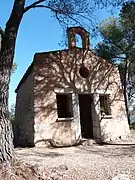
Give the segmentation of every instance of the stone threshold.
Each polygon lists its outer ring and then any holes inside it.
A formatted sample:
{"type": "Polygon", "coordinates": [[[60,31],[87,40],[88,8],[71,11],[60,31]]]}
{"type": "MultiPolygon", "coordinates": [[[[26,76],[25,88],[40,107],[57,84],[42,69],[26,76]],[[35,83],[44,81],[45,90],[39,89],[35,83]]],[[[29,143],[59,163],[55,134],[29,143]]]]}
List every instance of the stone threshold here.
{"type": "Polygon", "coordinates": [[[101,139],[88,139],[84,138],[82,139],[80,144],[86,146],[90,146],[94,144],[101,144],[101,139]]]}

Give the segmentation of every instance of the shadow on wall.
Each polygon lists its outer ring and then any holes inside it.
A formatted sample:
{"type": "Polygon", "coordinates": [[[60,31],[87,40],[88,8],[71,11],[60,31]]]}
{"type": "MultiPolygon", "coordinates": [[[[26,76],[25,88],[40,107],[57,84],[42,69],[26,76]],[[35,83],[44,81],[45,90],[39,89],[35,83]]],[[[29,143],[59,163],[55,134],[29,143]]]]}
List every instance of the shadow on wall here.
{"type": "MultiPolygon", "coordinates": [[[[71,91],[76,94],[81,94],[83,93],[95,95],[96,94],[105,94],[109,89],[110,93],[110,99],[109,103],[111,107],[112,113],[114,115],[115,110],[119,108],[122,113],[118,113],[118,117],[122,116],[125,110],[123,104],[122,106],[118,103],[124,103],[122,88],[119,75],[118,70],[114,65],[107,62],[107,61],[96,56],[89,50],[89,38],[88,34],[84,29],[76,28],[68,28],[69,42],[69,50],[56,51],[44,53],[39,53],[35,54],[34,60],[32,64],[24,76],[27,76],[27,78],[23,83],[20,88],[20,90],[32,73],[34,74],[33,87],[33,95],[32,108],[34,117],[30,118],[30,123],[29,121],[26,128],[25,124],[25,132],[21,130],[25,123],[23,122],[16,123],[15,137],[16,137],[20,144],[27,144],[31,141],[33,145],[35,141],[43,141],[56,137],[61,137],[61,141],[67,141],[66,144],[73,145],[80,139],[81,135],[79,131],[79,121],[69,121],[67,120],[62,122],[58,121],[57,107],[56,96],[57,93],[68,93],[71,91]],[[76,33],[80,35],[82,39],[82,48],[76,48],[76,44],[75,37],[76,33]],[[33,138],[36,137],[36,140],[33,138]]],[[[100,126],[99,118],[101,115],[100,106],[98,112],[96,109],[99,104],[99,99],[92,104],[93,118],[97,124],[94,126],[100,126]]],[[[74,111],[74,118],[79,119],[80,115],[78,110],[76,108],[76,99],[73,103],[74,111]]],[[[22,103],[20,105],[25,107],[26,103],[22,101],[18,94],[17,97],[18,100],[17,104],[22,103]]],[[[26,99],[29,99],[29,91],[25,91],[26,99]]],[[[25,115],[22,107],[21,116],[25,115]]]]}
{"type": "Polygon", "coordinates": [[[97,90],[102,90],[105,94],[108,89],[110,90],[114,89],[113,97],[111,99],[111,105],[115,101],[123,101],[123,97],[122,93],[121,84],[119,81],[117,82],[118,77],[117,76],[118,73],[116,68],[113,64],[108,64],[105,60],[94,57],[94,58],[91,57],[93,53],[89,52],[87,53],[91,56],[87,60],[86,65],[90,72],[88,78],[85,79],[81,77],[79,73],[79,69],[83,66],[82,61],[85,57],[82,49],[75,49],[72,51],[65,52],[67,51],[52,53],[48,53],[38,54],[35,59],[35,93],[35,97],[37,104],[36,108],[39,108],[39,114],[44,112],[44,117],[47,118],[51,114],[57,110],[56,105],[55,107],[56,102],[56,98],[52,99],[51,98],[54,93],[55,89],[70,89],[79,94],[83,92],[86,93],[91,93],[93,94],[97,92],[97,90]],[[94,61],[91,63],[92,58],[94,61]]]}
{"type": "MultiPolygon", "coordinates": [[[[57,134],[61,135],[65,134],[64,138],[66,139],[67,136],[73,137],[72,133],[75,133],[71,127],[71,121],[67,122],[58,122],[56,121],[58,117],[57,112],[57,107],[56,96],[57,92],[62,93],[62,92],[67,93],[72,89],[74,93],[79,94],[83,93],[94,94],[101,91],[103,95],[109,90],[111,91],[110,102],[111,109],[113,110],[114,103],[117,104],[117,102],[124,102],[123,97],[121,84],[117,68],[113,65],[108,63],[104,60],[92,54],[92,52],[87,50],[76,48],[74,48],[69,50],[52,52],[48,53],[40,53],[35,55],[34,66],[34,81],[35,87],[34,85],[35,97],[35,109],[36,119],[37,123],[46,123],[44,124],[51,123],[53,131],[52,129],[53,134],[57,134]],[[86,67],[89,71],[88,77],[86,78],[81,77],[80,72],[80,68],[86,67]],[[65,123],[70,125],[69,132],[67,128],[63,128],[65,123]],[[57,132],[59,128],[59,134],[57,132]]],[[[94,108],[93,110],[95,114],[95,118],[100,116],[100,112],[97,113],[94,108]]],[[[45,129],[42,131],[38,131],[43,138],[45,129]]],[[[99,104],[99,100],[95,103],[99,104]]],[[[124,113],[124,109],[120,109],[123,111],[124,113]]],[[[76,140],[80,137],[78,136],[76,140]]]]}

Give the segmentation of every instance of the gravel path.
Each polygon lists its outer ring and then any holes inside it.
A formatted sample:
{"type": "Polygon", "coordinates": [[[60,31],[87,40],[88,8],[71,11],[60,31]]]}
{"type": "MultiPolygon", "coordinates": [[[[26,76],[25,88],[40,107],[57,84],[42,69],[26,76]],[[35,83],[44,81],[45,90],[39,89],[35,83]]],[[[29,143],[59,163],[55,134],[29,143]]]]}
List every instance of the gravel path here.
{"type": "Polygon", "coordinates": [[[47,180],[51,179],[74,180],[135,180],[135,139],[131,139],[131,145],[129,140],[127,145],[125,141],[124,144],[116,145],[105,145],[101,146],[101,145],[81,146],[65,148],[46,148],[40,147],[36,148],[24,148],[20,149],[18,148],[15,150],[18,157],[27,163],[33,165],[37,165],[39,169],[43,172],[43,176],[48,176],[47,180]]]}

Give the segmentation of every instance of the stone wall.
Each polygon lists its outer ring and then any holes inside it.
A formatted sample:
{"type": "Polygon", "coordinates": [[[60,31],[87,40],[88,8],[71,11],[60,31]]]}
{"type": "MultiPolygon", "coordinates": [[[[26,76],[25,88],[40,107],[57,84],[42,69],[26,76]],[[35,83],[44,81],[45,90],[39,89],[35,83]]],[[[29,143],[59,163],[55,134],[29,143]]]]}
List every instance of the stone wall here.
{"type": "Polygon", "coordinates": [[[89,32],[87,32],[84,28],[80,27],[70,27],[67,29],[68,39],[68,47],[69,49],[76,48],[76,34],[77,34],[81,37],[82,41],[82,48],[86,50],[87,49],[88,51],[90,47],[89,36],[89,32]]]}
{"type": "Polygon", "coordinates": [[[92,117],[93,134],[94,138],[99,138],[105,141],[112,141],[119,138],[124,139],[129,135],[129,128],[126,114],[124,98],[119,73],[117,67],[103,59],[96,56],[89,49],[89,33],[84,29],[80,27],[70,27],[67,32],[68,34],[68,50],[56,51],[35,54],[33,72],[31,71],[18,88],[17,96],[16,115],[16,126],[18,131],[17,135],[19,143],[26,145],[31,144],[40,145],[44,145],[49,142],[56,146],[68,146],[73,145],[79,142],[81,138],[81,134],[80,115],[78,94],[90,94],[93,100],[91,107],[92,117]],[[56,96],[57,93],[72,93],[73,117],[71,118],[63,118],[65,119],[58,118],[56,96]],[[101,114],[99,94],[106,94],[110,96],[111,114],[102,116],[101,114]],[[80,35],[82,39],[82,48],[76,48],[76,34],[80,35]]]}
{"type": "Polygon", "coordinates": [[[126,137],[129,135],[129,129],[126,114],[123,94],[118,69],[114,65],[107,63],[104,59],[94,56],[91,51],[77,48],[74,48],[69,50],[52,52],[46,53],[40,53],[35,55],[34,80],[34,92],[35,100],[34,104],[35,114],[35,143],[39,143],[43,142],[43,144],[47,141],[45,140],[56,139],[55,143],[60,142],[63,144],[72,144],[76,139],[81,138],[80,122],[79,111],[77,103],[76,104],[77,111],[73,111],[76,113],[71,121],[67,119],[60,123],[57,115],[56,92],[68,92],[72,91],[74,95],[75,94],[86,93],[93,94],[94,99],[92,112],[93,122],[93,126],[94,138],[101,138],[105,141],[112,140],[119,138],[126,137]],[[100,111],[99,94],[110,94],[111,106],[111,117],[103,118],[101,115],[100,111]],[[79,70],[82,64],[89,69],[89,77],[85,79],[80,76],[79,70]]]}
{"type": "Polygon", "coordinates": [[[33,146],[34,144],[34,95],[33,97],[34,93],[33,88],[34,87],[33,82],[33,73],[31,70],[31,72],[27,77],[23,83],[20,87],[17,93],[16,102],[15,119],[15,126],[14,131],[15,137],[14,141],[16,146],[33,146]]]}

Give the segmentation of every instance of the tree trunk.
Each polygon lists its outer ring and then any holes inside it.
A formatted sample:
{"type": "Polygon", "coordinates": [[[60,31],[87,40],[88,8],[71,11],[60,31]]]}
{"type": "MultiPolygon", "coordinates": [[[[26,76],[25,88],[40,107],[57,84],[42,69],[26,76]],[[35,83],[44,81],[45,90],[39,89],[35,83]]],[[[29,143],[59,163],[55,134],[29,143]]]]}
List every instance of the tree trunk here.
{"type": "Polygon", "coordinates": [[[23,12],[24,8],[25,0],[15,0],[14,3],[13,9],[9,19],[6,24],[6,27],[4,32],[2,35],[1,47],[0,54],[0,137],[0,161],[1,163],[5,162],[9,162],[12,160],[13,156],[13,133],[11,123],[9,119],[8,103],[9,89],[10,75],[13,62],[15,48],[15,44],[18,30],[21,20],[23,16],[23,12]]]}
{"type": "Polygon", "coordinates": [[[125,103],[127,116],[128,120],[128,124],[130,125],[130,120],[129,105],[128,90],[127,85],[128,87],[128,78],[129,80],[128,75],[128,70],[129,66],[128,59],[126,59],[125,68],[124,77],[124,81],[123,85],[124,93],[125,103]]]}
{"type": "MultiPolygon", "coordinates": [[[[6,162],[11,160],[13,156],[13,136],[11,122],[9,120],[8,102],[8,92],[9,88],[10,72],[10,68],[7,68],[4,63],[0,63],[0,137],[1,135],[0,142],[0,162],[2,162],[6,161],[6,162]]],[[[7,55],[6,57],[2,56],[3,53],[4,56],[4,53],[3,52],[0,57],[0,60],[8,59],[7,55]]]]}
{"type": "Polygon", "coordinates": [[[130,125],[130,119],[129,109],[128,105],[129,107],[128,96],[127,92],[127,88],[124,84],[124,93],[125,103],[127,116],[128,120],[128,124],[130,125]]]}
{"type": "Polygon", "coordinates": [[[16,39],[18,31],[19,26],[23,16],[25,3],[25,0],[14,0],[14,3],[12,11],[9,20],[7,21],[5,30],[3,34],[2,35],[1,47],[0,54],[0,137],[0,162],[5,162],[7,163],[11,161],[13,157],[13,133],[11,123],[9,119],[8,102],[9,90],[9,86],[11,70],[14,56],[16,39]]]}
{"type": "Polygon", "coordinates": [[[0,142],[0,161],[1,163],[6,162],[6,163],[11,161],[13,156],[13,134],[12,127],[11,123],[9,119],[8,101],[9,93],[9,86],[11,70],[14,54],[14,48],[13,43],[10,43],[10,39],[6,34],[2,36],[1,46],[0,55],[0,137],[1,135],[0,142]]]}

